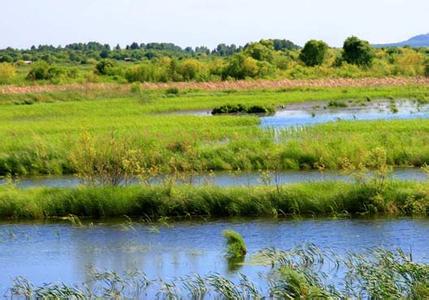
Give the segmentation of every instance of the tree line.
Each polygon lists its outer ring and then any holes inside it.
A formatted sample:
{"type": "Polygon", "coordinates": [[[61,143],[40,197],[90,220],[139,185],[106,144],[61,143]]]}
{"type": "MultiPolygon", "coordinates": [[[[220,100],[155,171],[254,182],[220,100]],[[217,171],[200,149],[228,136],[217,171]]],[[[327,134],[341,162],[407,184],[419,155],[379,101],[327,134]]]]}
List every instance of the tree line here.
{"type": "Polygon", "coordinates": [[[429,49],[396,48],[374,49],[368,42],[353,36],[345,40],[342,48],[333,48],[323,41],[310,39],[302,48],[287,39],[268,39],[250,43],[243,46],[221,44],[211,50],[204,46],[183,48],[171,43],[152,43],[144,44],[135,42],[122,48],[118,45],[112,49],[110,45],[93,42],[87,43],[76,43],[60,47],[45,45],[23,50],[9,48],[0,50],[0,83],[16,83],[24,80],[31,81],[49,81],[55,83],[74,81],[159,82],[176,81],[208,81],[255,78],[301,78],[383,76],[400,75],[406,76],[429,75],[429,49]]]}

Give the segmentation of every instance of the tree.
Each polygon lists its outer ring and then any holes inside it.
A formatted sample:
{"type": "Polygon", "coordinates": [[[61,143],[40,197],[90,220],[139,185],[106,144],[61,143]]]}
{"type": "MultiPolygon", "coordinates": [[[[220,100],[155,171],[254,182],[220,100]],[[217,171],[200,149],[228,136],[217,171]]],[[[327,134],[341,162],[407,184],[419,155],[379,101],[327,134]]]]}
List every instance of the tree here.
{"type": "Polygon", "coordinates": [[[223,76],[224,78],[231,77],[237,79],[244,79],[247,77],[254,77],[258,75],[259,69],[257,62],[258,61],[253,58],[245,55],[240,53],[241,54],[236,54],[232,56],[224,72],[223,76]]]}
{"type": "Polygon", "coordinates": [[[245,49],[245,53],[255,59],[259,61],[264,61],[271,62],[273,59],[273,53],[271,49],[261,42],[257,42],[259,43],[253,43],[246,45],[245,49]]]}
{"type": "Polygon", "coordinates": [[[112,71],[115,66],[115,65],[112,61],[108,60],[101,60],[96,66],[96,72],[101,75],[111,75],[112,73],[112,71]]]}
{"type": "Polygon", "coordinates": [[[100,54],[100,58],[105,59],[109,57],[110,51],[105,49],[101,51],[100,54]]]}
{"type": "Polygon", "coordinates": [[[343,60],[350,64],[353,64],[361,66],[368,66],[372,65],[373,57],[374,59],[374,54],[372,49],[368,42],[360,39],[354,36],[353,36],[346,39],[343,46],[343,57],[342,55],[343,60]]]}
{"type": "Polygon", "coordinates": [[[309,40],[305,45],[303,49],[301,50],[299,58],[303,61],[306,66],[310,66],[311,67],[315,66],[320,65],[322,64],[325,58],[328,49],[328,45],[324,42],[319,40],[309,40]]]}
{"type": "Polygon", "coordinates": [[[140,48],[139,44],[137,42],[133,42],[130,46],[129,48],[132,50],[135,50],[140,48]]]}

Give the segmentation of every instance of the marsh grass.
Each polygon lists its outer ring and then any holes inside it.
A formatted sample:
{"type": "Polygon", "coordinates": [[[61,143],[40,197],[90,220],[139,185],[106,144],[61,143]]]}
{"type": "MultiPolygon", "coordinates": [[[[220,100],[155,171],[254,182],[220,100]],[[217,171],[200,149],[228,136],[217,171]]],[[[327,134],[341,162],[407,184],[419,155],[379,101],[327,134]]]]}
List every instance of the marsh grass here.
{"type": "Polygon", "coordinates": [[[125,216],[154,220],[161,220],[162,225],[166,219],[168,224],[176,218],[188,219],[204,217],[231,217],[235,216],[256,217],[333,216],[331,217],[380,215],[401,216],[427,216],[429,211],[429,189],[426,183],[400,182],[386,180],[382,187],[376,182],[353,183],[339,182],[306,183],[281,186],[279,190],[274,186],[247,186],[224,188],[213,186],[203,186],[195,187],[187,185],[173,186],[86,187],[70,188],[36,188],[23,190],[7,187],[0,187],[0,218],[39,219],[61,217],[67,217],[71,214],[80,218],[112,218],[125,216]]]}
{"type": "MultiPolygon", "coordinates": [[[[347,102],[348,99],[363,99],[368,96],[375,99],[389,96],[416,99],[428,97],[428,90],[425,86],[413,87],[352,88],[348,89],[305,88],[283,91],[239,91],[234,93],[201,91],[182,91],[178,96],[168,97],[161,91],[141,91],[152,99],[148,102],[142,102],[141,95],[129,91],[122,96],[105,97],[101,95],[76,100],[65,92],[50,95],[56,102],[45,101],[46,94],[39,94],[37,103],[29,105],[4,104],[0,112],[0,175],[79,174],[86,165],[89,170],[95,170],[102,175],[108,170],[124,174],[127,167],[136,163],[146,172],[141,172],[143,179],[153,172],[160,173],[191,172],[217,170],[260,170],[317,168],[322,165],[329,169],[339,169],[341,160],[347,158],[355,164],[363,162],[370,151],[376,147],[384,147],[388,153],[388,164],[396,166],[419,166],[428,161],[429,154],[427,146],[429,122],[425,120],[354,122],[340,122],[312,127],[294,133],[289,130],[280,130],[274,140],[271,131],[259,128],[259,119],[255,116],[220,116],[216,118],[186,115],[159,114],[179,110],[207,109],[227,103],[232,104],[272,106],[311,100],[347,102]],[[93,161],[88,164],[85,157],[93,161]]],[[[18,100],[23,95],[13,95],[11,99],[18,100]]],[[[118,179],[106,180],[117,183],[118,179]]]]}
{"type": "Polygon", "coordinates": [[[226,247],[227,245],[226,253],[226,257],[228,265],[228,269],[230,272],[234,272],[240,269],[244,262],[247,251],[247,247],[243,238],[239,233],[233,230],[224,230],[223,235],[226,241],[226,247]]]}

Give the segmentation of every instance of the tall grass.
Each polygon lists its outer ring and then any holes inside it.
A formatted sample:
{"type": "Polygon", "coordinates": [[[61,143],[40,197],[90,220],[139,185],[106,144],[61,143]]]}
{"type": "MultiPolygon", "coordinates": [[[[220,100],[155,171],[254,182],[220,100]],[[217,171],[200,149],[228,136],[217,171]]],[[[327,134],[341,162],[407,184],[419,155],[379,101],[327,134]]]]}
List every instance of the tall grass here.
{"type": "Polygon", "coordinates": [[[426,98],[429,94],[427,87],[389,87],[368,89],[306,89],[278,91],[214,92],[190,92],[171,97],[161,93],[154,93],[149,100],[138,95],[112,99],[45,103],[37,103],[33,105],[3,105],[0,111],[0,175],[73,174],[78,172],[72,155],[75,150],[83,149],[82,136],[86,132],[93,137],[91,144],[101,156],[115,153],[111,141],[139,153],[138,163],[146,169],[155,168],[158,172],[171,173],[185,171],[292,169],[314,168],[321,165],[333,169],[341,168],[342,161],[346,159],[356,164],[362,163],[375,147],[383,147],[387,150],[388,164],[398,166],[419,166],[429,161],[429,152],[426,146],[429,138],[429,122],[425,120],[356,122],[340,122],[308,128],[298,132],[287,130],[275,135],[279,137],[277,142],[273,139],[274,133],[259,128],[259,118],[250,116],[232,116],[204,117],[184,115],[156,114],[173,110],[208,109],[227,103],[253,105],[276,105],[315,99],[324,100],[388,97],[399,97],[426,98]]]}
{"type": "Polygon", "coordinates": [[[246,216],[250,217],[261,216],[271,217],[286,216],[331,216],[335,217],[350,216],[388,215],[395,216],[406,215],[427,216],[429,211],[429,194],[427,185],[408,182],[397,182],[387,181],[381,189],[379,183],[368,182],[364,184],[335,182],[315,183],[307,183],[275,187],[271,186],[222,188],[213,186],[192,187],[188,186],[169,186],[91,187],[67,188],[39,188],[22,190],[9,187],[0,187],[0,218],[20,218],[39,219],[74,215],[79,217],[100,218],[119,217],[126,215],[134,218],[155,219],[162,217],[171,217],[175,218],[200,216],[215,217],[246,216]]]}
{"type": "Polygon", "coordinates": [[[243,238],[239,233],[233,230],[224,230],[223,234],[226,240],[227,248],[227,257],[230,258],[240,258],[246,255],[247,251],[247,248],[243,238]]]}

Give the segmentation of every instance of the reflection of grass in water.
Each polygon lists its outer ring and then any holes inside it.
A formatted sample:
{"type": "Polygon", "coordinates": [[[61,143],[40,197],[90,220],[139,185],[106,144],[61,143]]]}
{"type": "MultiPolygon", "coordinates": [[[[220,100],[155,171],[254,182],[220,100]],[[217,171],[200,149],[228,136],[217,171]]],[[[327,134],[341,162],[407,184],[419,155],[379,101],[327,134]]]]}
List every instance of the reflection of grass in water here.
{"type": "Polygon", "coordinates": [[[84,299],[89,297],[96,298],[133,298],[157,296],[161,299],[177,299],[181,298],[204,299],[261,299],[265,298],[286,299],[405,299],[426,299],[429,294],[429,265],[414,263],[410,255],[399,250],[393,251],[377,249],[361,254],[349,254],[341,259],[330,251],[323,251],[312,244],[298,246],[289,250],[265,249],[255,254],[254,259],[271,267],[267,269],[258,282],[253,282],[243,275],[232,280],[217,274],[210,274],[203,277],[196,274],[167,281],[160,279],[150,280],[146,275],[135,270],[121,274],[109,271],[100,271],[91,266],[88,270],[89,281],[85,284],[72,287],[61,283],[36,286],[22,277],[16,278],[10,291],[13,296],[22,296],[30,298],[43,298],[49,295],[54,297],[84,299]],[[330,267],[329,276],[323,272],[330,267]]]}

